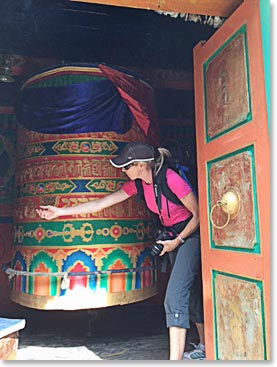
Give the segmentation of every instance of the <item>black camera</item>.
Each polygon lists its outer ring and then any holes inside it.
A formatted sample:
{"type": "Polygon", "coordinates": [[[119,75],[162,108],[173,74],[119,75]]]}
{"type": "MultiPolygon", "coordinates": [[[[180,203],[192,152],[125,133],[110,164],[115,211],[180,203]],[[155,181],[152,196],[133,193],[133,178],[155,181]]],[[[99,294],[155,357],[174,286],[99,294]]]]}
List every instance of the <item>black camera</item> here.
{"type": "Polygon", "coordinates": [[[151,249],[151,253],[153,256],[157,256],[160,255],[161,251],[162,252],[164,246],[161,244],[154,243],[156,244],[152,245],[151,249]]]}
{"type": "MultiPolygon", "coordinates": [[[[177,237],[177,233],[173,228],[167,229],[169,228],[165,228],[163,229],[158,231],[156,238],[156,241],[163,240],[171,240],[177,237]]],[[[151,254],[154,256],[159,256],[162,251],[164,246],[161,244],[159,244],[155,243],[151,248],[151,254]]]]}

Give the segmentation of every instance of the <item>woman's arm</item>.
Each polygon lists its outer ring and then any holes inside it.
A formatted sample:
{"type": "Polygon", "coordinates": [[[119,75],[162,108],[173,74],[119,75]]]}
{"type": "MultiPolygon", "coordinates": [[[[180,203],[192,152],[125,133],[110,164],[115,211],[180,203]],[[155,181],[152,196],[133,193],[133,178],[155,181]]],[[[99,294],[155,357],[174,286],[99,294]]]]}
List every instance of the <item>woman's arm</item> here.
{"type": "MultiPolygon", "coordinates": [[[[190,193],[181,199],[182,202],[187,209],[191,212],[192,216],[190,220],[187,224],[185,228],[179,234],[182,239],[184,239],[191,235],[192,233],[196,231],[199,226],[199,209],[197,199],[192,191],[190,193]]],[[[182,243],[181,239],[177,236],[176,238],[172,240],[162,241],[157,241],[157,243],[160,243],[164,245],[164,247],[160,255],[161,256],[165,253],[173,250],[182,243]]]]}
{"type": "Polygon", "coordinates": [[[48,205],[46,206],[40,206],[40,208],[36,210],[38,214],[41,218],[49,220],[62,216],[91,213],[93,212],[97,212],[101,210],[116,204],[125,200],[130,197],[121,189],[117,191],[102,198],[89,201],[88,202],[79,204],[75,206],[64,207],[62,208],[48,205]]]}

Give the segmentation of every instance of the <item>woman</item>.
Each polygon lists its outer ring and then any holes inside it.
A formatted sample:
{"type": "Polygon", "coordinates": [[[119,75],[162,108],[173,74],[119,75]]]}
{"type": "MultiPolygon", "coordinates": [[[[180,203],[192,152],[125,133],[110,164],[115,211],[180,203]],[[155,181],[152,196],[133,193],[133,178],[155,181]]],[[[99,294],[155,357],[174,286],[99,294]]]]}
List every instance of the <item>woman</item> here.
{"type": "Polygon", "coordinates": [[[167,227],[173,227],[177,232],[176,238],[168,240],[158,240],[157,243],[164,246],[159,256],[169,253],[172,268],[166,292],[164,303],[167,325],[169,329],[170,351],[170,360],[195,359],[205,359],[202,301],[202,286],[198,284],[200,268],[200,248],[198,204],[190,186],[173,170],[167,168],[166,177],[168,186],[180,200],[183,206],[169,201],[165,196],[161,193],[161,206],[157,207],[153,182],[162,167],[166,157],[170,155],[169,151],[163,148],[156,148],[143,142],[131,142],[126,145],[120,155],[110,160],[113,167],[120,168],[131,179],[123,185],[121,189],[102,198],[74,206],[62,208],[51,206],[41,206],[37,211],[40,217],[49,220],[66,215],[72,215],[96,212],[126,200],[137,193],[135,179],[141,179],[146,205],[151,211],[159,215],[162,224],[167,227]],[[200,341],[193,352],[184,353],[187,330],[190,326],[190,320],[196,323],[200,341]]]}

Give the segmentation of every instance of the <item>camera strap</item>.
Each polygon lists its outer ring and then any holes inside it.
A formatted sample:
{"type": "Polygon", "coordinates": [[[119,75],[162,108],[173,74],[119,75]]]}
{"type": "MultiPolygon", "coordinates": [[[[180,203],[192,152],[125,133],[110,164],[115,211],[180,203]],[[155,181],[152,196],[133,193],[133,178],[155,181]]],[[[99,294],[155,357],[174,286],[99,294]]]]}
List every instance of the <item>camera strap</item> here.
{"type": "Polygon", "coordinates": [[[162,257],[161,267],[161,271],[162,273],[166,273],[168,261],[169,259],[167,255],[169,254],[164,254],[162,257]]]}

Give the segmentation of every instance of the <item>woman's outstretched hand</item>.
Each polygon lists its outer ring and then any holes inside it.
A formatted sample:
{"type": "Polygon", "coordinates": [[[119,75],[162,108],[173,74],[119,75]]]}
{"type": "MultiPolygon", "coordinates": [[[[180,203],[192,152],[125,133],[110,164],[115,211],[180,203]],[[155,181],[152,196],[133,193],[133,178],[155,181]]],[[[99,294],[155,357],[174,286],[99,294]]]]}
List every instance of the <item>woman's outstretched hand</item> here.
{"type": "Polygon", "coordinates": [[[49,220],[59,217],[59,216],[63,214],[61,212],[62,208],[60,208],[53,206],[48,205],[46,206],[40,206],[38,210],[37,208],[36,211],[40,217],[44,219],[49,220]]]}

